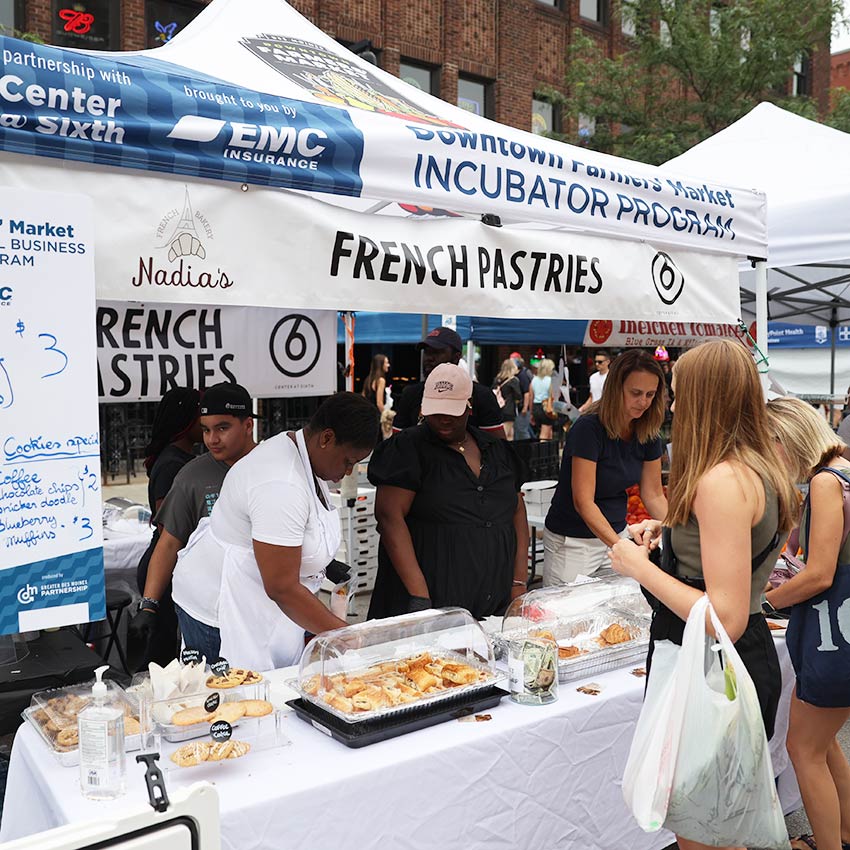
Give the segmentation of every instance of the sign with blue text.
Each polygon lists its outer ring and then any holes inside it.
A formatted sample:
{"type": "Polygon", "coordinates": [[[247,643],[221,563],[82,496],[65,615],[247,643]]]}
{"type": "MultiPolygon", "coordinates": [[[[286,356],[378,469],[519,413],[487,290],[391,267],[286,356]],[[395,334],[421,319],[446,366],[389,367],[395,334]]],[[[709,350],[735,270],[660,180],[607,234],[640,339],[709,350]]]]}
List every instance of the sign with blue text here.
{"type": "Polygon", "coordinates": [[[0,193],[0,467],[0,634],[86,622],[105,617],[95,336],[93,230],[90,201],[80,196],[2,189],[0,193]]]}

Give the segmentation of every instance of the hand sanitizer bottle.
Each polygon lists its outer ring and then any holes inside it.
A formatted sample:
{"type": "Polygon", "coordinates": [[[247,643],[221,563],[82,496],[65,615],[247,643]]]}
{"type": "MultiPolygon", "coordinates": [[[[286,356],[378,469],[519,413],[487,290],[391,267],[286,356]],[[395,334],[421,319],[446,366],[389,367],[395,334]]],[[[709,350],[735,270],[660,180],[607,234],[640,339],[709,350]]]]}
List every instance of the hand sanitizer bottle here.
{"type": "Polygon", "coordinates": [[[125,794],[125,761],[124,712],[122,707],[110,704],[106,685],[102,680],[103,673],[108,669],[108,664],[95,669],[96,682],[92,689],[91,701],[78,715],[79,750],[80,758],[80,780],[82,795],[90,799],[101,800],[113,799],[125,794]]]}

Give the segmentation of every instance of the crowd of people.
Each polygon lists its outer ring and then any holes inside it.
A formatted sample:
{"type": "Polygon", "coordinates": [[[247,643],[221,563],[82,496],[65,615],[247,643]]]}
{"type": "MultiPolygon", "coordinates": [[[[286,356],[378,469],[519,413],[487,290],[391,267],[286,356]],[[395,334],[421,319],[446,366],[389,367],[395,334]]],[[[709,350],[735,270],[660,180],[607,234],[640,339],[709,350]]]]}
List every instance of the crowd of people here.
{"type": "MultiPolygon", "coordinates": [[[[423,378],[389,403],[389,357],[376,354],[361,393],[340,392],[323,402],[307,426],[254,444],[251,394],[236,384],[219,384],[202,394],[177,389],[163,398],[149,452],[150,498],[156,528],[138,577],[143,599],[130,631],[142,647],[138,663],[165,659],[177,649],[176,618],[184,639],[212,659],[222,655],[257,670],[295,664],[309,635],[345,625],[315,595],[340,546],[340,523],[327,488],[371,454],[367,476],[376,489],[375,511],[380,535],[379,564],[368,617],[379,618],[436,607],[460,605],[480,619],[500,612],[527,589],[529,531],[521,488],[528,473],[509,441],[523,439],[532,424],[543,441],[552,437],[550,409],[569,386],[565,371],[543,358],[533,374],[516,351],[503,361],[490,387],[473,380],[461,362],[462,342],[454,330],[440,327],[420,342],[423,378]],[[190,452],[199,436],[210,451],[198,458],[190,452]],[[380,434],[392,411],[392,437],[380,434]]],[[[850,769],[835,736],[850,716],[850,542],[850,471],[845,444],[810,405],[790,397],[767,402],[750,352],[735,340],[703,343],[679,357],[672,372],[666,360],[640,350],[596,353],[588,398],[566,436],[558,481],[545,523],[543,584],[551,587],[610,568],[641,583],[654,605],[647,669],[659,640],[681,643],[689,611],[706,593],[755,684],[766,734],[772,736],[781,688],[780,663],[763,613],[791,609],[787,641],[797,679],[787,743],[814,834],[794,839],[794,847],[847,850],[850,845],[850,769]],[[651,520],[627,526],[627,490],[637,484],[651,520]],[[801,568],[785,583],[771,581],[778,554],[796,526],[786,553],[801,568]],[[662,428],[673,411],[670,489],[662,487],[662,428]],[[809,484],[802,512],[796,485],[809,484]]],[[[682,834],[680,848],[702,847],[682,834]]]]}

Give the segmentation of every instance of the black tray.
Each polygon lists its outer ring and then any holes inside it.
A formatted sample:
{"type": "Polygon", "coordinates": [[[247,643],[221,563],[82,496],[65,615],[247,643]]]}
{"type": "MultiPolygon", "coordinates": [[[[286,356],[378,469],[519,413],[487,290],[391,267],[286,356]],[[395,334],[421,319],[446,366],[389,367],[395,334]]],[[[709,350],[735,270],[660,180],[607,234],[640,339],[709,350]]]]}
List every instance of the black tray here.
{"type": "Polygon", "coordinates": [[[299,698],[286,702],[300,718],[336,740],[351,748],[359,748],[421,729],[478,712],[497,705],[508,692],[494,685],[473,693],[460,695],[455,699],[450,699],[418,709],[413,709],[398,715],[352,723],[346,722],[309,701],[299,698]]]}

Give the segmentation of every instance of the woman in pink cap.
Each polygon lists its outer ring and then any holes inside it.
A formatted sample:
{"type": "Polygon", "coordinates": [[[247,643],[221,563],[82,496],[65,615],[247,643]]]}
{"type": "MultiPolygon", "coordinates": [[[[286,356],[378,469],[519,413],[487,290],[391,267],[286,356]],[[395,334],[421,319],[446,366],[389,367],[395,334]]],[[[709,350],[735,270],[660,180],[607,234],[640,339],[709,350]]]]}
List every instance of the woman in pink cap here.
{"type": "Polygon", "coordinates": [[[528,538],[528,527],[520,487],[525,478],[522,462],[515,455],[510,444],[468,424],[473,384],[467,372],[457,365],[445,363],[435,367],[426,380],[421,407],[422,424],[399,433],[376,448],[369,465],[369,480],[377,486],[376,513],[381,539],[377,579],[369,611],[369,618],[384,617],[432,607],[461,606],[480,619],[504,610],[509,602],[526,590],[528,538]]]}

